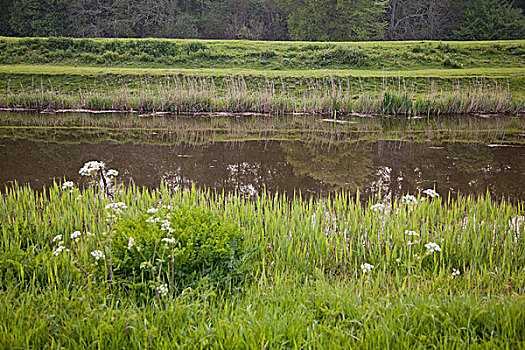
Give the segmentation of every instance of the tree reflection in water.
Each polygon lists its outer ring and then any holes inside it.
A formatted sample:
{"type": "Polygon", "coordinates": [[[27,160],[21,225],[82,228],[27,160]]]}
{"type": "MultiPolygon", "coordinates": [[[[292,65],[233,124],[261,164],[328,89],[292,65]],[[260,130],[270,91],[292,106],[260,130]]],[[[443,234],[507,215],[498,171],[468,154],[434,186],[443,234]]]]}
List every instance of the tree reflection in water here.
{"type": "Polygon", "coordinates": [[[296,176],[308,176],[322,183],[328,184],[333,189],[344,189],[354,193],[360,188],[365,188],[369,182],[369,178],[373,164],[372,161],[372,147],[369,141],[333,144],[325,143],[285,142],[281,145],[286,155],[286,159],[293,167],[293,171],[296,176]]]}

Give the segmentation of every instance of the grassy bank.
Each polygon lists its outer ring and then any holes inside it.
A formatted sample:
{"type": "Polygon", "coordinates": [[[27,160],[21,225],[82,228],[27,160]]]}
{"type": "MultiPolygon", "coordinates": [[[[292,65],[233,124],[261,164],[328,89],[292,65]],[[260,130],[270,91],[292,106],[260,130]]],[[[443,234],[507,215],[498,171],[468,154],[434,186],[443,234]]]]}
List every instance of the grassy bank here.
{"type": "Polygon", "coordinates": [[[449,114],[495,113],[504,114],[525,112],[525,96],[513,94],[509,86],[493,85],[482,82],[465,88],[458,87],[454,90],[444,91],[431,86],[423,93],[399,81],[398,87],[392,87],[386,82],[376,87],[374,91],[356,90],[350,81],[327,79],[299,82],[299,86],[271,80],[267,80],[253,88],[249,87],[244,76],[235,76],[223,79],[221,86],[217,86],[214,79],[203,77],[183,76],[170,78],[160,85],[144,85],[138,90],[126,88],[117,89],[107,92],[90,89],[68,92],[35,86],[29,91],[6,92],[0,96],[0,106],[11,108],[24,108],[40,110],[75,109],[134,111],[145,112],[154,111],[178,113],[205,112],[247,112],[281,114],[303,113],[308,114],[346,115],[352,113],[391,115],[424,116],[449,114]]]}
{"type": "Polygon", "coordinates": [[[101,109],[130,109],[142,111],[197,112],[223,111],[236,112],[345,114],[350,112],[395,115],[426,115],[478,113],[513,113],[525,110],[522,92],[525,85],[525,41],[477,42],[411,42],[327,43],[167,40],[25,38],[0,38],[0,106],[42,109],[76,108],[101,109]]]}
{"type": "Polygon", "coordinates": [[[264,195],[251,202],[234,195],[225,197],[195,190],[169,193],[166,187],[152,192],[126,188],[113,199],[127,205],[119,221],[139,218],[146,210],[164,205],[181,205],[212,212],[242,228],[244,239],[243,248],[248,253],[244,279],[227,287],[213,287],[207,279],[195,280],[181,291],[172,289],[165,295],[147,296],[127,287],[116,278],[109,284],[104,267],[116,261],[111,252],[120,249],[107,221],[109,198],[97,194],[91,189],[81,192],[56,186],[43,193],[37,193],[27,188],[14,187],[0,197],[1,249],[0,259],[1,289],[0,318],[2,323],[0,341],[3,348],[23,347],[134,348],[148,347],[281,348],[349,348],[430,348],[518,348],[524,345],[525,269],[523,207],[484,198],[461,198],[451,201],[423,194],[406,202],[385,202],[383,206],[364,206],[350,199],[343,193],[329,200],[290,200],[281,196],[264,195]],[[104,266],[89,253],[95,249],[104,251],[104,266]],[[80,237],[70,237],[75,230],[80,230],[80,237]],[[62,235],[60,243],[53,241],[57,235],[62,235]],[[66,248],[57,253],[57,247],[62,244],[66,248]]]}
{"type": "Polygon", "coordinates": [[[0,61],[4,64],[43,64],[165,68],[236,68],[260,70],[348,69],[367,68],[374,70],[404,70],[428,68],[479,68],[500,67],[515,68],[522,67],[525,53],[525,41],[463,42],[388,42],[342,43],[275,42],[192,40],[75,39],[63,38],[0,38],[0,61]]]}

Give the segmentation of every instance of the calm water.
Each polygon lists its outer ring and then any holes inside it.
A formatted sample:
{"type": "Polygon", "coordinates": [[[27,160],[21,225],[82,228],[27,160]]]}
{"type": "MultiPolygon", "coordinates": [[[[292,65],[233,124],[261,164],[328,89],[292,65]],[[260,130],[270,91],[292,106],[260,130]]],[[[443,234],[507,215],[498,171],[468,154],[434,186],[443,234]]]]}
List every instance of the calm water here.
{"type": "Polygon", "coordinates": [[[28,183],[39,189],[52,183],[54,179],[64,178],[82,183],[78,170],[87,160],[99,160],[120,171],[122,181],[126,183],[132,180],[139,186],[156,187],[163,181],[173,188],[182,188],[194,185],[215,189],[240,192],[250,196],[265,190],[291,193],[298,190],[305,194],[324,195],[341,188],[354,192],[358,189],[367,197],[381,192],[383,196],[399,196],[434,187],[443,195],[460,193],[467,194],[485,194],[487,190],[496,198],[508,198],[521,201],[525,200],[525,146],[497,147],[489,145],[460,143],[435,144],[388,141],[371,142],[363,141],[334,145],[293,141],[258,141],[238,143],[224,142],[198,146],[183,144],[168,146],[112,142],[63,144],[12,138],[0,138],[0,186],[9,185],[15,180],[22,184],[28,183]]]}

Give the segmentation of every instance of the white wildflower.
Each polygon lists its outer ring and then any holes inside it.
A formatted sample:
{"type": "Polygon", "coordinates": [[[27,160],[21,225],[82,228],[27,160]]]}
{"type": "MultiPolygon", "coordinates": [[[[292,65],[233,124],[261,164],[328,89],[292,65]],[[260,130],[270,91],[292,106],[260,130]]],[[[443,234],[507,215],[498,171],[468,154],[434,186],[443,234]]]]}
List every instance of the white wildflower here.
{"type": "Polygon", "coordinates": [[[54,237],[52,241],[54,242],[58,241],[62,241],[63,237],[62,235],[58,235],[54,237]]]}
{"type": "Polygon", "coordinates": [[[99,250],[95,250],[90,253],[97,261],[102,258],[104,257],[104,253],[103,252],[99,250]]]}
{"type": "Polygon", "coordinates": [[[172,206],[168,205],[163,205],[162,208],[164,209],[171,210],[174,208],[172,206]]]}
{"type": "Polygon", "coordinates": [[[163,297],[165,297],[167,296],[169,292],[167,284],[163,284],[156,288],[158,293],[163,297]]]}
{"type": "Polygon", "coordinates": [[[105,209],[108,210],[112,209],[112,210],[116,211],[120,211],[128,208],[126,204],[122,202],[119,202],[115,203],[110,203],[105,206],[105,209]]]}
{"type": "Polygon", "coordinates": [[[425,243],[425,247],[429,253],[440,252],[441,252],[441,248],[438,244],[433,242],[430,242],[426,244],[425,243]]]}
{"type": "Polygon", "coordinates": [[[364,264],[362,264],[361,267],[363,274],[365,274],[371,272],[375,267],[376,266],[366,263],[364,264]]]}
{"type": "Polygon", "coordinates": [[[160,241],[168,243],[173,244],[175,243],[175,239],[171,238],[164,238],[160,241]]]}
{"type": "Polygon", "coordinates": [[[107,171],[106,175],[109,177],[116,177],[120,174],[119,173],[118,171],[114,169],[111,169],[107,171]]]}
{"type": "Polygon", "coordinates": [[[380,203],[373,205],[371,208],[372,211],[377,212],[383,212],[385,209],[385,205],[380,203]]]}
{"type": "Polygon", "coordinates": [[[57,247],[53,254],[56,256],[60,256],[59,255],[65,248],[65,246],[61,246],[57,247]]]}
{"type": "Polygon", "coordinates": [[[86,163],[85,163],[83,167],[79,170],[79,174],[82,176],[93,176],[97,174],[97,172],[105,168],[105,164],[102,162],[94,161],[90,161],[86,163]]]}
{"type": "Polygon", "coordinates": [[[402,196],[402,204],[413,205],[417,204],[418,202],[417,198],[415,196],[406,194],[403,198],[402,196]]]}
{"type": "Polygon", "coordinates": [[[420,237],[420,234],[415,231],[413,231],[405,230],[405,235],[410,237],[414,236],[416,237],[420,237]]]}
{"type": "Polygon", "coordinates": [[[127,249],[128,247],[128,250],[132,248],[135,244],[135,239],[133,237],[129,237],[128,244],[127,249]]]}
{"type": "Polygon", "coordinates": [[[79,231],[74,231],[70,236],[71,239],[76,239],[81,236],[82,233],[79,231]]]}
{"type": "Polygon", "coordinates": [[[459,270],[454,268],[453,267],[452,278],[454,278],[460,275],[461,274],[459,270]]]}
{"type": "Polygon", "coordinates": [[[149,262],[145,261],[140,264],[140,269],[145,269],[149,267],[150,266],[149,262]]]}
{"type": "Polygon", "coordinates": [[[87,232],[86,231],[86,235],[90,237],[96,236],[92,233],[88,232],[87,232]]]}
{"type": "Polygon", "coordinates": [[[73,189],[74,187],[74,183],[71,181],[67,181],[62,184],[62,190],[73,189]]]}
{"type": "Polygon", "coordinates": [[[161,229],[162,231],[166,231],[170,233],[172,233],[174,231],[171,227],[171,222],[168,220],[163,220],[161,225],[161,229]]]}
{"type": "Polygon", "coordinates": [[[153,214],[158,212],[158,209],[154,208],[151,208],[147,210],[148,215],[149,214],[153,214]]]}
{"type": "Polygon", "coordinates": [[[428,190],[423,191],[424,194],[432,198],[440,197],[440,196],[435,190],[431,189],[426,189],[428,190]]]}

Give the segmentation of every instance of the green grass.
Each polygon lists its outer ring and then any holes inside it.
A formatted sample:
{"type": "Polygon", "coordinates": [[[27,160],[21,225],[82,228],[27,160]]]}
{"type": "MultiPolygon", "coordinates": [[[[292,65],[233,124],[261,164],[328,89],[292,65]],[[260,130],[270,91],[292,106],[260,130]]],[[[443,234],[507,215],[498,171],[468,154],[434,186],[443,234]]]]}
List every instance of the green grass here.
{"type": "Polygon", "coordinates": [[[390,114],[425,113],[429,114],[487,112],[500,113],[521,111],[525,84],[525,41],[465,42],[387,42],[353,43],[256,42],[244,41],[95,39],[34,38],[0,38],[0,106],[44,109],[49,108],[115,108],[187,112],[208,111],[289,113],[294,112],[323,113],[341,113],[358,112],[390,114]],[[170,80],[185,80],[190,84],[195,81],[206,80],[203,93],[191,91],[189,98],[167,107],[166,96],[179,93],[168,91],[170,80]],[[505,105],[513,104],[513,108],[500,108],[486,95],[459,101],[449,101],[457,91],[467,94],[480,86],[500,94],[503,89],[510,98],[505,105]],[[431,102],[436,94],[440,94],[447,100],[437,109],[420,107],[431,102]],[[395,106],[383,106],[385,89],[397,93],[395,106]],[[408,97],[417,105],[398,108],[397,104],[408,97]],[[155,101],[150,101],[149,92],[163,96],[155,101]],[[241,86],[232,89],[232,81],[241,81],[241,86]],[[217,102],[212,95],[216,92],[222,94],[217,102]],[[99,94],[86,99],[85,92],[99,94]],[[271,89],[272,95],[265,94],[266,89],[271,89]],[[273,98],[270,107],[266,97],[273,98]],[[332,105],[335,98],[340,107],[332,105]],[[261,91],[267,96],[261,99],[261,91]],[[464,108],[468,105],[480,107],[464,108]],[[110,101],[121,99],[114,104],[110,101]]]}
{"type": "Polygon", "coordinates": [[[465,42],[388,42],[342,43],[271,42],[198,40],[69,39],[63,38],[0,38],[0,62],[12,64],[38,64],[99,65],[134,67],[221,68],[237,68],[262,70],[347,69],[360,68],[397,70],[406,70],[426,68],[475,68],[504,67],[515,68],[522,67],[525,51],[525,41],[465,42]]]}
{"type": "Polygon", "coordinates": [[[0,345],[4,348],[145,348],[351,348],[522,348],[525,344],[525,281],[525,229],[523,204],[496,203],[489,198],[428,199],[413,206],[387,201],[385,213],[371,211],[372,202],[366,205],[341,193],[329,199],[307,200],[286,198],[281,195],[262,195],[251,202],[236,195],[217,195],[194,189],[184,192],[169,192],[167,188],[151,191],[126,188],[115,198],[128,204],[126,215],[134,215],[160,203],[184,203],[213,211],[242,227],[245,233],[245,248],[252,253],[248,281],[225,290],[212,288],[205,281],[172,297],[147,298],[103,282],[96,276],[85,273],[92,262],[89,252],[98,246],[88,235],[78,245],[68,238],[75,229],[99,234],[108,230],[103,207],[109,201],[92,191],[62,191],[58,185],[40,193],[16,185],[0,196],[0,289],[0,345]],[[61,233],[69,250],[53,256],[56,245],[51,239],[61,233]],[[429,253],[423,245],[434,241],[442,248],[441,252],[429,253]],[[365,274],[360,267],[366,262],[376,267],[365,274]],[[461,275],[452,278],[452,269],[460,269],[461,275]],[[417,232],[421,237],[407,235],[406,230],[417,232]]]}

